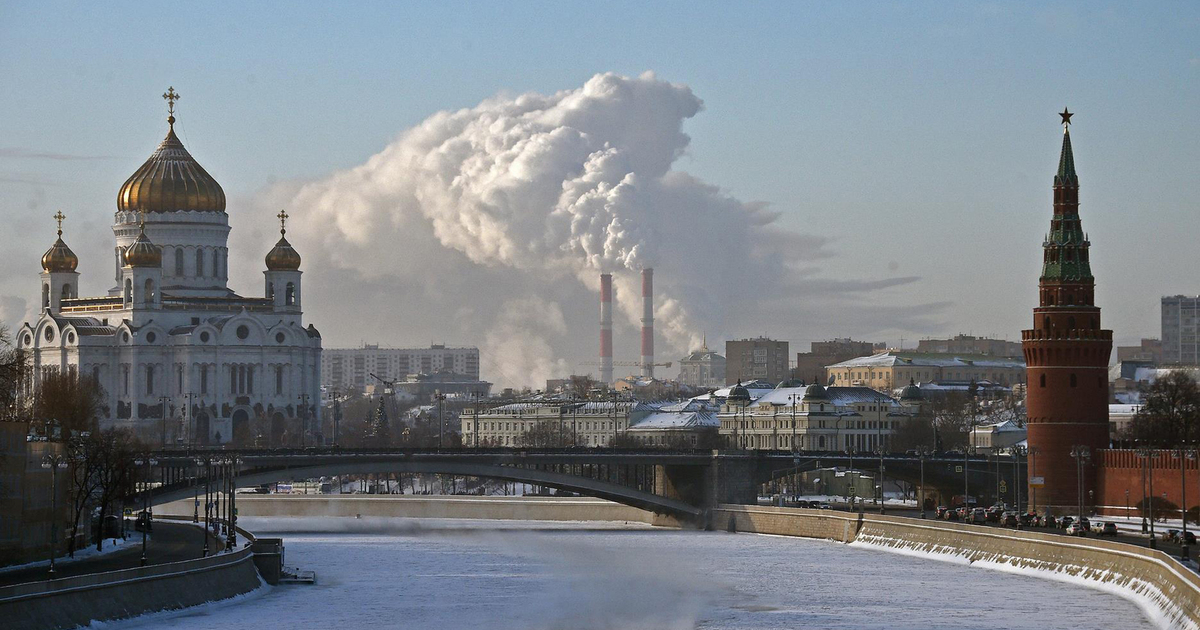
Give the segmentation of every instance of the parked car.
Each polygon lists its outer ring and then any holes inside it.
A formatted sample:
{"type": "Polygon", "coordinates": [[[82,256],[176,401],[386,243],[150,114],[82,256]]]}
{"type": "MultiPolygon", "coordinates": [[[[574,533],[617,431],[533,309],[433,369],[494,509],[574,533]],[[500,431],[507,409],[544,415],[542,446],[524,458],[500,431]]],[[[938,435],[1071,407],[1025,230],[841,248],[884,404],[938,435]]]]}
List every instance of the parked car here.
{"type": "Polygon", "coordinates": [[[943,505],[936,506],[936,518],[940,519],[944,519],[946,512],[950,510],[948,507],[943,505]]]}
{"type": "Polygon", "coordinates": [[[1073,517],[1065,516],[1058,520],[1058,528],[1062,529],[1066,529],[1072,525],[1074,521],[1073,517]]]}
{"type": "Polygon", "coordinates": [[[1115,536],[1119,533],[1116,524],[1112,522],[1105,522],[1101,524],[1097,535],[1106,536],[1115,536]]]}
{"type": "Polygon", "coordinates": [[[1187,531],[1183,536],[1183,542],[1188,545],[1192,545],[1196,544],[1196,535],[1191,531],[1187,531]]]}
{"type": "Polygon", "coordinates": [[[970,513],[969,522],[977,524],[981,524],[986,522],[988,518],[987,511],[983,508],[974,508],[970,513]]]}
{"type": "Polygon", "coordinates": [[[1085,526],[1080,522],[1072,522],[1066,529],[1066,534],[1074,536],[1086,536],[1087,532],[1086,526],[1085,526]]]}
{"type": "Polygon", "coordinates": [[[958,510],[948,510],[943,514],[943,518],[948,521],[957,521],[961,520],[958,510]]]}
{"type": "Polygon", "coordinates": [[[135,530],[139,532],[144,531],[149,532],[153,531],[152,521],[149,514],[145,511],[140,511],[137,516],[135,523],[135,530]]]}
{"type": "Polygon", "coordinates": [[[1008,527],[1018,527],[1021,523],[1016,513],[1014,512],[1004,512],[1001,517],[1001,524],[1008,527]]]}
{"type": "Polygon", "coordinates": [[[1039,525],[1043,527],[1054,528],[1058,527],[1055,517],[1051,515],[1047,514],[1041,520],[1039,525]]]}
{"type": "Polygon", "coordinates": [[[832,507],[830,503],[826,502],[821,502],[818,507],[821,509],[827,510],[832,509],[832,507]]]}
{"type": "Polygon", "coordinates": [[[1021,525],[1027,527],[1036,526],[1040,524],[1040,520],[1036,514],[1029,512],[1020,514],[1018,518],[1021,525]]]}
{"type": "Polygon", "coordinates": [[[1086,532],[1092,531],[1091,530],[1089,518],[1080,516],[1078,520],[1079,526],[1086,532]]]}

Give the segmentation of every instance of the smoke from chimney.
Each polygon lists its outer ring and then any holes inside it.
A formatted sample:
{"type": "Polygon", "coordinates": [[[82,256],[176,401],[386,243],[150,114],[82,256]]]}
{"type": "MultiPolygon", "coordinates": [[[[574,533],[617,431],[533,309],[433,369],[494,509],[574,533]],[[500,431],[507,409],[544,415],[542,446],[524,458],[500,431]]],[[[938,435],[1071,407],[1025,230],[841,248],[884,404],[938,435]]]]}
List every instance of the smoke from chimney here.
{"type": "Polygon", "coordinates": [[[643,373],[646,378],[654,378],[654,355],[653,310],[653,269],[647,268],[642,271],[642,289],[643,311],[641,337],[641,361],[643,365],[643,373]]]}
{"type": "Polygon", "coordinates": [[[612,274],[601,274],[600,329],[600,379],[603,383],[611,385],[613,381],[612,313],[612,274]]]}

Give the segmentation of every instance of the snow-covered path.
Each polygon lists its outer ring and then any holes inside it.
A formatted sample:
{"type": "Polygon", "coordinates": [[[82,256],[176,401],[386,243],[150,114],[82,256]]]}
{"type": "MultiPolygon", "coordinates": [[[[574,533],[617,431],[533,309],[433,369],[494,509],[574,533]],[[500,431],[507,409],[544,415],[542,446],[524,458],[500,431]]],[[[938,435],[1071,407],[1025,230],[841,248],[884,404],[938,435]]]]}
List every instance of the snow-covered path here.
{"type": "Polygon", "coordinates": [[[285,536],[287,564],[317,571],[316,586],[277,587],[244,600],[144,618],[120,627],[197,629],[250,628],[261,630],[308,628],[684,629],[803,628],[907,629],[1088,628],[1152,628],[1133,603],[1098,591],[1050,581],[811,540],[756,535],[635,529],[590,529],[590,524],[393,520],[389,521],[256,519],[250,528],[263,534],[275,531],[285,536]]]}

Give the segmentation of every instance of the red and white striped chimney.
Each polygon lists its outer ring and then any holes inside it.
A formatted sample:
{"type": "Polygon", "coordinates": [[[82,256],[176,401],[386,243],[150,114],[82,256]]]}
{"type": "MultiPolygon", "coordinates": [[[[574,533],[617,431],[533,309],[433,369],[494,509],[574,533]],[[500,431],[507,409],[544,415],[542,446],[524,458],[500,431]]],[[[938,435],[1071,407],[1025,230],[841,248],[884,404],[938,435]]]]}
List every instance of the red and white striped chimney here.
{"type": "Polygon", "coordinates": [[[647,268],[642,270],[642,289],[643,311],[641,337],[641,362],[643,366],[643,375],[647,378],[654,378],[654,365],[653,300],[653,269],[647,268]]]}
{"type": "Polygon", "coordinates": [[[601,285],[600,316],[600,380],[606,384],[612,384],[613,380],[612,312],[612,275],[606,273],[600,275],[601,285]]]}

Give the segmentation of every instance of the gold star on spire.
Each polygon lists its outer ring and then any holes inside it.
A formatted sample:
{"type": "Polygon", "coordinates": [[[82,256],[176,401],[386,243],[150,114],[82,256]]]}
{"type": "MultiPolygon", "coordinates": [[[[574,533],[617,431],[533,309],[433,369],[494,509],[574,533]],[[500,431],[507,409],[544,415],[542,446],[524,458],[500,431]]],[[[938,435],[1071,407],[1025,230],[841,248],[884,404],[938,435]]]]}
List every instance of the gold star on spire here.
{"type": "Polygon", "coordinates": [[[64,214],[59,210],[53,216],[57,223],[57,233],[60,238],[62,234],[62,221],[66,218],[64,214]]]}
{"type": "Polygon", "coordinates": [[[281,212],[275,216],[280,219],[281,227],[281,235],[286,233],[286,221],[289,217],[288,213],[284,210],[281,210],[281,212]]]}
{"type": "Polygon", "coordinates": [[[1066,127],[1070,125],[1071,123],[1070,119],[1074,114],[1068,111],[1068,109],[1064,106],[1064,111],[1058,114],[1062,117],[1062,124],[1066,127]]]}
{"type": "Polygon", "coordinates": [[[161,97],[168,101],[168,112],[169,114],[168,121],[172,128],[175,121],[173,114],[175,101],[179,100],[181,97],[174,89],[172,85],[161,97]]]}

